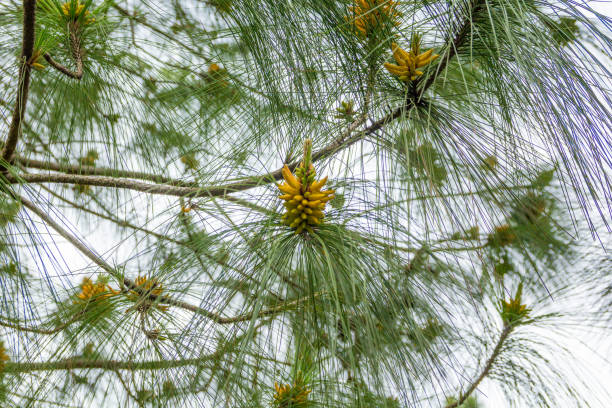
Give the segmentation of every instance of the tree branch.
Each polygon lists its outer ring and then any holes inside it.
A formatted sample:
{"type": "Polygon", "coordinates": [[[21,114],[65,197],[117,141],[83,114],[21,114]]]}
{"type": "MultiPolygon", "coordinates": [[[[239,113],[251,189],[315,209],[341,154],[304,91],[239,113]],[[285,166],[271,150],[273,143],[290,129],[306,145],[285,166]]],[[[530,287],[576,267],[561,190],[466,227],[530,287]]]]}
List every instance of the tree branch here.
{"type": "Polygon", "coordinates": [[[444,57],[440,59],[440,61],[433,75],[429,76],[422,89],[419,99],[420,100],[425,91],[430,88],[433,83],[439,76],[441,72],[445,70],[450,60],[457,54],[458,50],[463,44],[470,33],[472,27],[474,15],[486,4],[486,0],[473,0],[470,5],[468,15],[463,22],[463,23],[453,38],[449,43],[447,47],[448,51],[444,57]]]}
{"type": "Polygon", "coordinates": [[[15,329],[18,331],[30,332],[47,335],[51,335],[56,333],[62,330],[82,317],[85,312],[85,309],[74,315],[71,319],[59,325],[52,329],[45,329],[37,327],[33,327],[21,326],[18,324],[0,321],[0,326],[15,329]]]}
{"type": "Polygon", "coordinates": [[[459,399],[455,402],[449,404],[444,408],[456,408],[463,404],[470,395],[474,392],[481,382],[489,373],[496,359],[499,355],[505,341],[513,330],[514,326],[512,325],[505,325],[498,341],[491,355],[485,365],[479,376],[470,384],[465,393],[462,393],[459,399]]]}
{"type": "MultiPolygon", "coordinates": [[[[5,142],[0,156],[3,161],[10,163],[13,157],[21,132],[21,125],[24,118],[29,90],[31,70],[30,61],[33,53],[35,36],[35,16],[36,0],[24,0],[23,39],[18,80],[18,84],[17,95],[7,138],[5,142]]],[[[6,173],[5,165],[0,163],[0,172],[6,173]]]]}
{"type": "MultiPolygon", "coordinates": [[[[14,192],[12,194],[15,199],[20,200],[24,207],[28,208],[33,212],[60,235],[78,249],[79,251],[105,271],[116,278],[122,280],[124,286],[142,296],[146,296],[148,300],[178,307],[206,317],[218,324],[227,324],[241,322],[274,314],[283,312],[302,303],[306,302],[312,298],[312,296],[308,296],[295,300],[287,302],[277,306],[262,310],[258,313],[249,313],[232,317],[224,317],[220,315],[189,303],[177,300],[164,295],[156,295],[148,291],[141,288],[128,278],[122,276],[111,266],[93,252],[81,241],[65,229],[55,221],[47,214],[30,201],[14,192]]],[[[321,296],[321,292],[313,296],[321,296]]]]}
{"type": "Polygon", "coordinates": [[[79,80],[83,77],[83,68],[82,59],[80,56],[76,61],[77,70],[74,72],[52,58],[50,54],[46,53],[44,55],[45,60],[54,68],[63,74],[71,78],[79,80]]]}
{"type": "Polygon", "coordinates": [[[142,172],[127,171],[101,167],[62,164],[43,161],[24,158],[16,155],[15,161],[27,168],[34,168],[44,170],[48,170],[70,174],[91,175],[115,177],[147,180],[152,182],[187,187],[199,187],[196,182],[177,180],[159,175],[142,172]]]}
{"type": "MultiPolygon", "coordinates": [[[[184,197],[206,197],[225,196],[230,193],[247,190],[282,178],[281,169],[262,175],[251,177],[241,181],[218,186],[199,187],[194,183],[178,181],[165,177],[138,172],[131,172],[86,166],[67,166],[20,158],[20,162],[23,166],[65,172],[76,176],[45,174],[26,175],[21,178],[25,181],[36,183],[65,183],[107,187],[124,188],[148,193],[184,197]],[[90,177],[90,175],[110,176],[143,179],[161,183],[167,183],[172,185],[159,186],[127,180],[118,180],[111,177],[90,177]]],[[[379,130],[387,124],[404,115],[407,110],[415,106],[413,102],[398,108],[354,135],[353,133],[366,119],[362,117],[354,122],[337,138],[328,145],[317,151],[313,152],[312,158],[313,162],[320,160],[348,147],[379,130]]],[[[458,48],[462,46],[469,34],[473,16],[482,6],[482,0],[476,0],[471,7],[468,16],[457,33],[447,46],[448,52],[438,65],[435,72],[428,77],[421,90],[420,99],[426,90],[430,88],[451,59],[457,54],[458,48]]],[[[287,166],[293,171],[299,164],[299,160],[287,166]]],[[[132,17],[124,10],[118,6],[114,5],[122,14],[132,17]]],[[[16,183],[17,179],[11,178],[11,182],[16,183]]]]}
{"type": "Polygon", "coordinates": [[[217,359],[221,353],[216,353],[200,358],[177,360],[137,361],[99,360],[94,360],[82,358],[77,358],[53,362],[43,362],[25,363],[7,362],[3,372],[7,374],[13,374],[37,371],[50,371],[61,370],[84,369],[123,370],[151,370],[175,368],[189,366],[198,366],[205,362],[217,359]]]}

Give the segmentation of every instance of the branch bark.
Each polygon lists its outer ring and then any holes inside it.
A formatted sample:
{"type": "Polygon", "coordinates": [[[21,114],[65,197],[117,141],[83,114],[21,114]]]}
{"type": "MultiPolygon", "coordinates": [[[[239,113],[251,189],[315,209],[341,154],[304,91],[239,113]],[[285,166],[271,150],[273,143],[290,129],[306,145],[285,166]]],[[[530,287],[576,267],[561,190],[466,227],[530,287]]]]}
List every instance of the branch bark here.
{"type": "Polygon", "coordinates": [[[502,347],[506,340],[513,330],[514,326],[510,325],[505,325],[498,341],[491,355],[479,375],[469,386],[465,392],[461,394],[460,398],[455,402],[449,404],[444,408],[456,408],[463,404],[467,399],[476,389],[482,381],[489,373],[494,364],[495,361],[501,352],[502,347]]]}
{"type": "Polygon", "coordinates": [[[54,68],[63,74],[71,78],[79,80],[83,77],[83,68],[82,59],[80,56],[76,61],[77,70],[73,71],[53,59],[50,54],[46,53],[44,55],[45,60],[54,68]]]}
{"type": "MultiPolygon", "coordinates": [[[[8,163],[11,163],[18,142],[21,134],[22,124],[25,114],[29,90],[31,71],[30,61],[34,50],[35,30],[35,16],[36,0],[24,0],[23,39],[18,80],[18,84],[17,95],[7,138],[2,150],[1,155],[2,160],[8,163]]],[[[6,169],[5,165],[0,162],[0,172],[5,173],[6,169]]]]}
{"type": "Polygon", "coordinates": [[[157,183],[186,187],[199,187],[196,182],[178,180],[163,176],[142,172],[127,171],[101,167],[73,165],[55,163],[37,160],[16,156],[15,161],[27,168],[32,168],[72,174],[86,175],[105,176],[117,178],[123,178],[147,180],[157,183]]]}
{"type": "Polygon", "coordinates": [[[84,369],[123,370],[150,370],[165,369],[200,365],[205,362],[218,359],[221,353],[215,353],[202,358],[198,358],[178,360],[137,361],[99,360],[93,360],[81,358],[77,358],[53,362],[43,362],[25,363],[7,362],[4,368],[3,372],[7,374],[15,374],[36,371],[50,371],[61,370],[84,369]]]}

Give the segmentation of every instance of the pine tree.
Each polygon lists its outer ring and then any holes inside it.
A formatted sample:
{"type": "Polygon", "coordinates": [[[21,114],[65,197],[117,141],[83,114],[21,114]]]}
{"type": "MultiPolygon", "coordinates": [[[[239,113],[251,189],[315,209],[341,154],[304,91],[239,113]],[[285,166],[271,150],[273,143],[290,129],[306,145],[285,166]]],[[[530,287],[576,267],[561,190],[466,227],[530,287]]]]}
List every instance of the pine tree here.
{"type": "Polygon", "coordinates": [[[591,376],[578,372],[582,357],[576,345],[585,331],[593,348],[607,335],[612,294],[608,253],[612,170],[611,20],[582,2],[515,0],[190,0],[186,1],[8,0],[0,4],[0,282],[0,407],[439,407],[443,408],[608,406],[612,398],[591,376]]]}

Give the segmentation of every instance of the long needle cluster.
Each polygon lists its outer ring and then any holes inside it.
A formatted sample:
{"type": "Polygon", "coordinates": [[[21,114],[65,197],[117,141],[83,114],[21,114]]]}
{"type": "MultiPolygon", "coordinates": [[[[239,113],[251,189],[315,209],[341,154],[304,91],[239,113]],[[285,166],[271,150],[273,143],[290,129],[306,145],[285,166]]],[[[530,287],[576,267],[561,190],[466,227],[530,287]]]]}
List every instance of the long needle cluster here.
{"type": "Polygon", "coordinates": [[[421,36],[417,34],[412,37],[410,53],[402,49],[394,42],[391,45],[393,56],[397,64],[387,63],[384,64],[385,68],[392,74],[396,76],[401,80],[406,82],[415,80],[424,73],[419,69],[429,64],[439,56],[438,54],[433,54],[433,49],[430,49],[422,53],[420,52],[421,36]]]}

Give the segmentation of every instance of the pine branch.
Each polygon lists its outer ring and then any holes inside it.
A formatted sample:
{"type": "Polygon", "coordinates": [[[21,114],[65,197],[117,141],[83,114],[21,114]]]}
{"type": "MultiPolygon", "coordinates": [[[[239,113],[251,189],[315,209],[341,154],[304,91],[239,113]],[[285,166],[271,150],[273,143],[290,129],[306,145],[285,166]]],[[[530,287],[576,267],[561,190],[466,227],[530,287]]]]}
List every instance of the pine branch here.
{"type": "Polygon", "coordinates": [[[63,74],[71,78],[79,80],[83,77],[83,69],[82,58],[79,57],[75,62],[77,66],[77,70],[73,72],[68,68],[53,59],[50,54],[46,53],[44,55],[45,60],[54,68],[63,74]]]}
{"type": "Polygon", "coordinates": [[[429,76],[423,86],[419,99],[419,101],[427,89],[428,90],[439,76],[441,72],[443,72],[452,58],[457,55],[458,50],[465,42],[472,29],[472,25],[474,17],[486,4],[486,0],[474,0],[470,2],[468,15],[459,29],[451,41],[448,42],[446,55],[442,58],[440,60],[433,75],[429,76]]]}
{"type": "Polygon", "coordinates": [[[15,161],[27,168],[33,168],[54,171],[69,174],[90,175],[147,180],[153,182],[186,187],[198,187],[196,182],[178,180],[163,176],[142,172],[128,171],[102,167],[73,165],[64,164],[35,160],[22,157],[16,156],[15,161]]]}
{"type": "Polygon", "coordinates": [[[482,381],[489,373],[501,351],[503,345],[515,326],[511,325],[505,325],[498,341],[491,355],[485,365],[479,376],[470,384],[465,393],[462,393],[459,399],[455,402],[449,404],[444,408],[456,408],[463,404],[467,399],[476,389],[482,381]]]}
{"type": "Polygon", "coordinates": [[[9,362],[5,364],[4,371],[5,374],[14,374],[31,372],[36,371],[49,371],[62,370],[85,369],[122,370],[151,370],[175,368],[190,366],[198,366],[205,362],[217,360],[222,353],[216,353],[200,358],[177,360],[137,361],[103,360],[94,360],[82,358],[76,358],[53,362],[43,362],[25,363],[9,362]]]}
{"type": "MultiPolygon", "coordinates": [[[[15,193],[12,193],[14,198],[20,201],[24,207],[28,208],[33,212],[60,235],[74,246],[84,255],[108,273],[116,278],[121,279],[124,285],[130,290],[152,302],[156,302],[181,308],[206,317],[218,324],[228,324],[241,322],[272,315],[284,312],[305,302],[312,299],[312,296],[308,296],[295,300],[287,302],[277,306],[262,310],[257,313],[249,313],[231,317],[224,317],[220,315],[189,303],[177,300],[164,295],[156,295],[148,291],[141,288],[128,278],[120,276],[115,269],[98,256],[91,250],[80,240],[62,227],[47,214],[30,201],[22,197],[15,193]]],[[[314,296],[320,296],[324,293],[319,293],[314,296]]]]}
{"type": "MultiPolygon", "coordinates": [[[[21,127],[25,114],[29,90],[31,70],[30,61],[32,57],[34,49],[35,31],[35,18],[36,0],[24,0],[23,39],[18,80],[17,96],[8,135],[0,156],[4,162],[11,163],[21,132],[21,127]]],[[[3,173],[7,172],[4,164],[0,163],[0,171],[3,173]]]]}
{"type": "MultiPolygon", "coordinates": [[[[243,181],[218,186],[198,187],[192,184],[174,180],[165,177],[136,172],[127,172],[110,169],[98,169],[94,167],[64,166],[25,159],[21,159],[24,166],[28,167],[43,168],[70,173],[80,173],[80,176],[70,177],[63,175],[31,175],[21,177],[24,181],[36,183],[64,183],[108,187],[124,188],[154,194],[158,194],[182,197],[207,197],[224,196],[229,193],[247,190],[282,178],[282,169],[266,174],[249,178],[243,181]],[[169,183],[177,187],[167,186],[155,186],[143,183],[99,177],[88,177],[89,174],[94,175],[113,175],[121,177],[139,178],[159,182],[169,183]]],[[[312,161],[314,162],[330,156],[371,135],[391,122],[401,117],[419,101],[408,100],[406,106],[402,106],[353,135],[354,130],[366,120],[362,117],[354,122],[337,138],[328,145],[312,154],[312,161]]],[[[447,46],[448,52],[438,65],[435,72],[429,77],[422,88],[420,99],[427,89],[432,85],[451,59],[457,54],[457,50],[462,46],[469,34],[474,14],[483,6],[482,0],[476,0],[470,8],[470,13],[453,39],[449,41],[447,46]]],[[[292,171],[299,165],[299,161],[287,165],[292,171]]],[[[121,14],[130,15],[124,9],[121,14]]],[[[8,180],[12,182],[18,182],[14,179],[8,180]]],[[[121,9],[116,4],[114,8],[121,9]]]]}
{"type": "Polygon", "coordinates": [[[0,321],[0,326],[15,329],[18,331],[29,332],[46,335],[51,335],[57,333],[76,321],[85,314],[85,309],[77,314],[67,321],[59,325],[52,329],[46,329],[39,327],[32,327],[22,326],[18,324],[0,321]]]}

